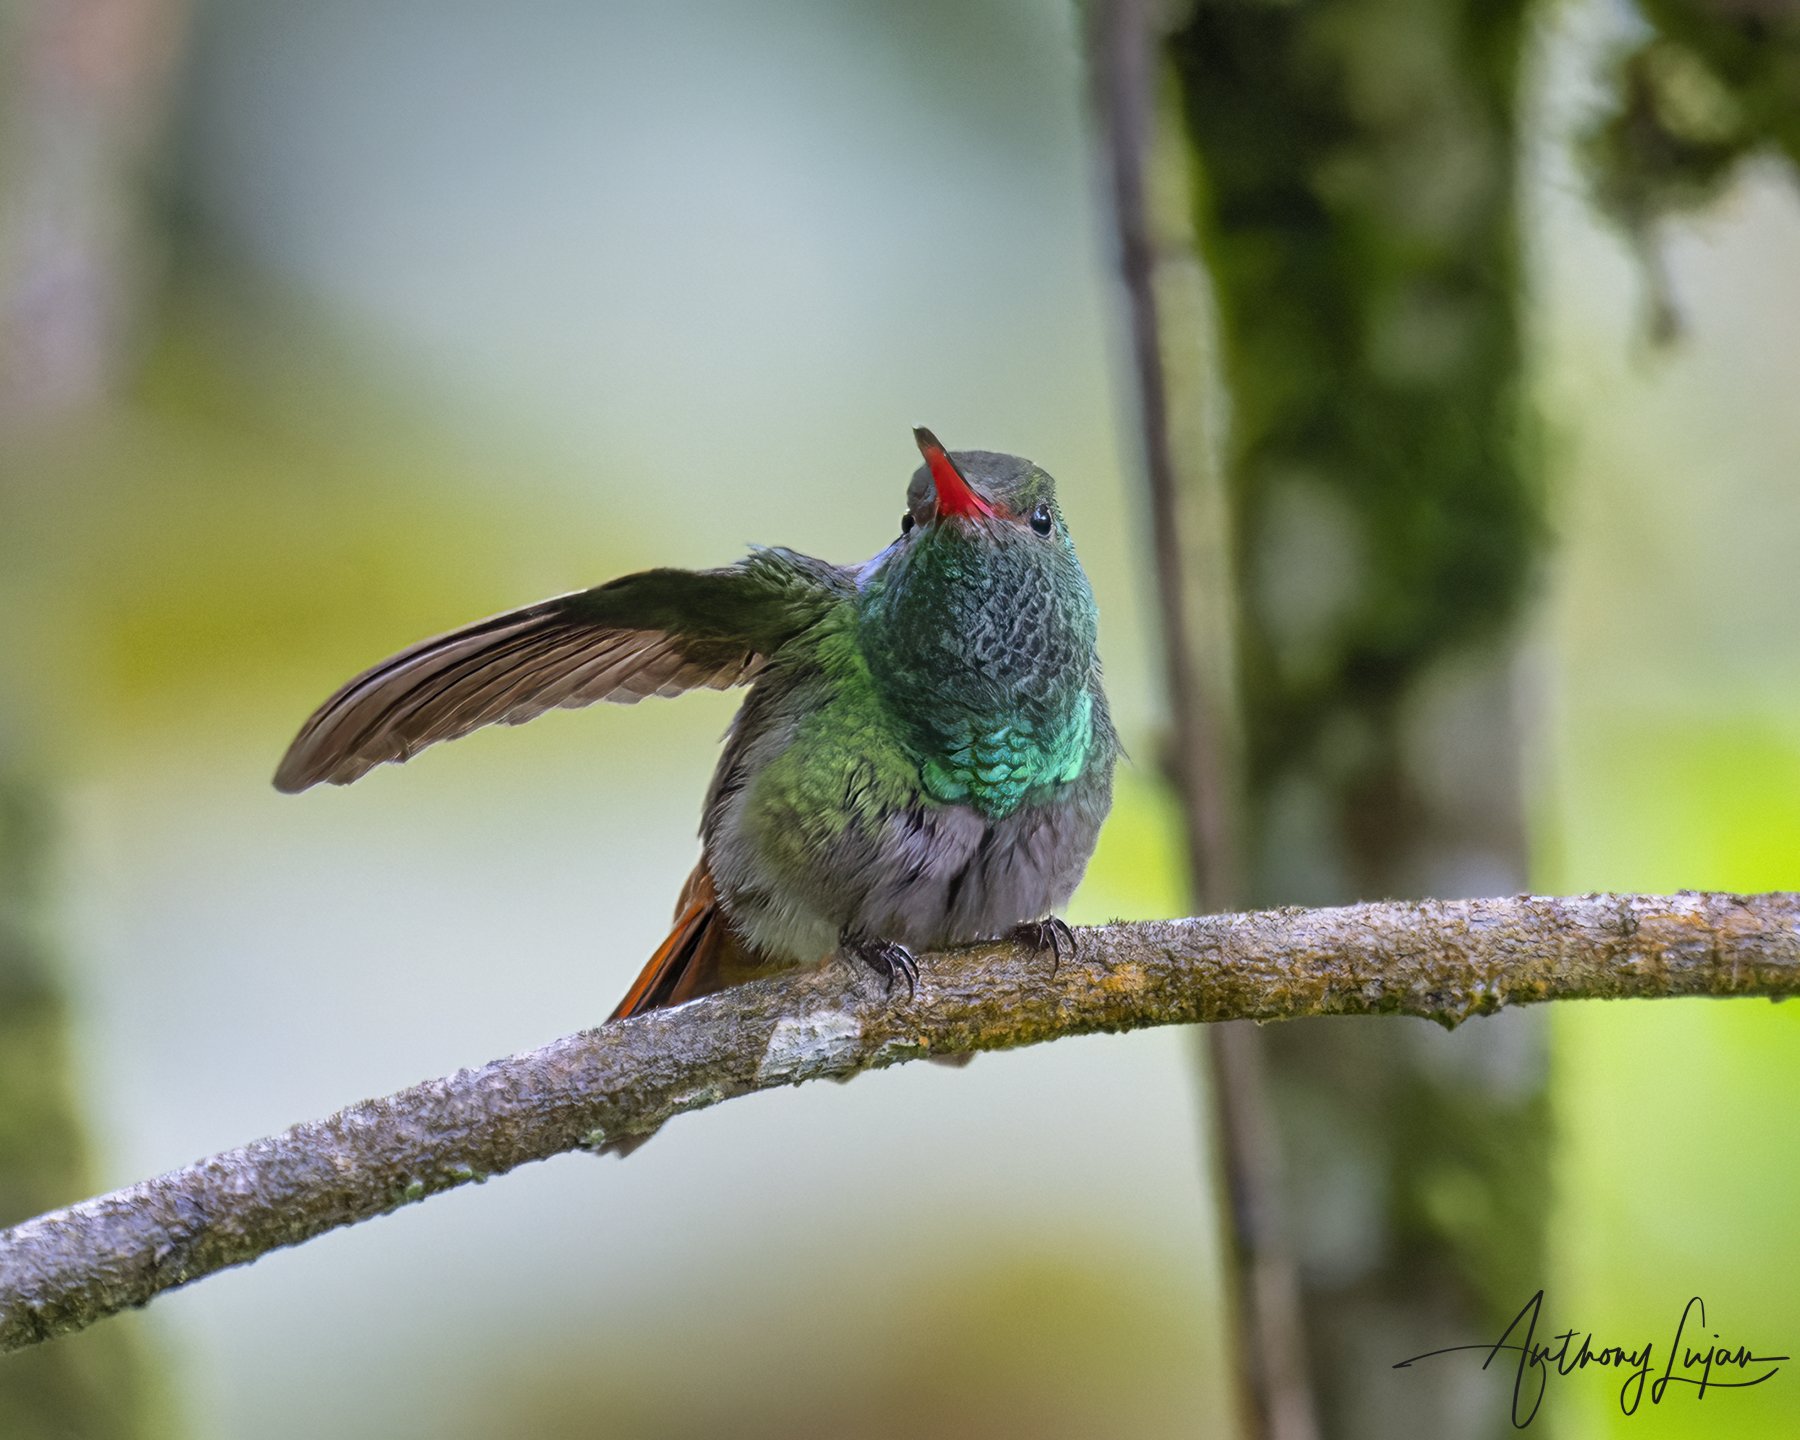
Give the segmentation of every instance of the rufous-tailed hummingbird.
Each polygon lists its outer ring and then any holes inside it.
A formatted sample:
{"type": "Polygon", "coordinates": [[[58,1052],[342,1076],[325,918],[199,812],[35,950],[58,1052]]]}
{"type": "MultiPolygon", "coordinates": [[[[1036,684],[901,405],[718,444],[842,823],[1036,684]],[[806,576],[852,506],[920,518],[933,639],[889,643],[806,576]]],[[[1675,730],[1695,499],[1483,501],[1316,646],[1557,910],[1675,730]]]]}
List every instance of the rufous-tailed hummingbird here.
{"type": "Polygon", "coordinates": [[[616,1010],[614,1018],[675,1004],[782,966],[817,963],[839,948],[888,978],[917,979],[911,951],[1019,934],[1054,947],[1068,931],[1054,915],[1078,885],[1109,807],[1118,742],[1107,711],[1096,650],[1097,608],[1045,471],[1020,457],[980,451],[948,453],[927,429],[913,432],[926,463],[912,476],[899,538],[864,564],[844,568],[783,549],[758,549],[734,566],[704,571],[654,569],[499,615],[408,648],[350,681],[305,723],[277,770],[276,788],[295,793],[323,780],[339,784],[490,723],[520,724],[550,709],[749,684],[703,806],[701,858],[680,896],[674,927],[616,1010]]]}

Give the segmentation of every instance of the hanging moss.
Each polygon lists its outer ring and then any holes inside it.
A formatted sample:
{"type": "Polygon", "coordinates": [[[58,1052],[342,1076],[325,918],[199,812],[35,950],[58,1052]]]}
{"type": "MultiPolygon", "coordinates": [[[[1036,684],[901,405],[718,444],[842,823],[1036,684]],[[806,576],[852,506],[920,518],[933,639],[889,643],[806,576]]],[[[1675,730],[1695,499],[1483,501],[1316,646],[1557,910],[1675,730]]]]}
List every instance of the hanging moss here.
{"type": "Polygon", "coordinates": [[[1717,0],[1643,0],[1640,9],[1652,33],[1614,61],[1614,100],[1585,138],[1583,151],[1598,203],[1634,231],[1670,214],[1697,209],[1713,200],[1750,155],[1772,152],[1800,164],[1800,12],[1790,7],[1729,5],[1717,0]]]}

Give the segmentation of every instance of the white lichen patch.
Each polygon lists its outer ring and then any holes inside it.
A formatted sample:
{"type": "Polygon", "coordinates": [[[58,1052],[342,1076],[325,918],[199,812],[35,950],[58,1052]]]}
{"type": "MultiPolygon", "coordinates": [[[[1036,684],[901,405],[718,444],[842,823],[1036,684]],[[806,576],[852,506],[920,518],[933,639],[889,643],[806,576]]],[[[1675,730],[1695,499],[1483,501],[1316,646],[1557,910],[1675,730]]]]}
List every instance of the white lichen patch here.
{"type": "Polygon", "coordinates": [[[916,1058],[926,1053],[926,1048],[921,1041],[895,1038],[884,1042],[875,1053],[870,1062],[870,1068],[880,1068],[916,1058]]]}
{"type": "Polygon", "coordinates": [[[672,1115],[708,1108],[728,1098],[726,1090],[718,1084],[708,1084],[675,1096],[670,1103],[668,1112],[672,1115]]]}
{"type": "Polygon", "coordinates": [[[776,1024],[758,1068],[757,1076],[759,1083],[795,1083],[830,1072],[858,1054],[863,1029],[855,1016],[838,1010],[783,1018],[776,1024]]]}

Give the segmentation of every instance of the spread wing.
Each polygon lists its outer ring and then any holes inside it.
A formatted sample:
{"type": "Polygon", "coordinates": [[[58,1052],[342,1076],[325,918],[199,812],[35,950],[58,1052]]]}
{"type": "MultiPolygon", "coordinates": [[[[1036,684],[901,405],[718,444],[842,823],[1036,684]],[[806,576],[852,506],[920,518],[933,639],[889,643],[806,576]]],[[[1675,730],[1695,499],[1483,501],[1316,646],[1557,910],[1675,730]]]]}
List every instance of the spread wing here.
{"type": "Polygon", "coordinates": [[[492,723],[520,724],[550,709],[608,701],[631,703],[650,695],[671,696],[696,687],[727,688],[750,680],[774,651],[816,622],[848,592],[849,578],[834,567],[783,550],[758,551],[738,565],[710,571],[651,570],[492,617],[403,650],[348,682],[310,717],[290,746],[275,775],[275,788],[292,794],[322,781],[346,785],[380,763],[405,761],[421,749],[492,723]]]}

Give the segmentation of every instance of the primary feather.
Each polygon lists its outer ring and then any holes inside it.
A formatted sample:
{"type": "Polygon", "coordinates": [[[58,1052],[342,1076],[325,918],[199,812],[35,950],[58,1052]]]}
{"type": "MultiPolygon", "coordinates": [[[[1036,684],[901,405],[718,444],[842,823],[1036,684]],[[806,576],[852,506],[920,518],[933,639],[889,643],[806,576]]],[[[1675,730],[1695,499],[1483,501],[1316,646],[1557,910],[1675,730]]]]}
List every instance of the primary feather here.
{"type": "Polygon", "coordinates": [[[425,747],[494,723],[519,724],[555,708],[674,695],[699,687],[726,688],[751,680],[765,658],[816,616],[831,594],[836,569],[787,551],[759,551],[736,566],[704,572],[653,570],[500,614],[405,649],[348,682],[306,721],[275,773],[275,787],[291,794],[321,782],[348,784],[382,763],[403,762],[425,747]]]}

